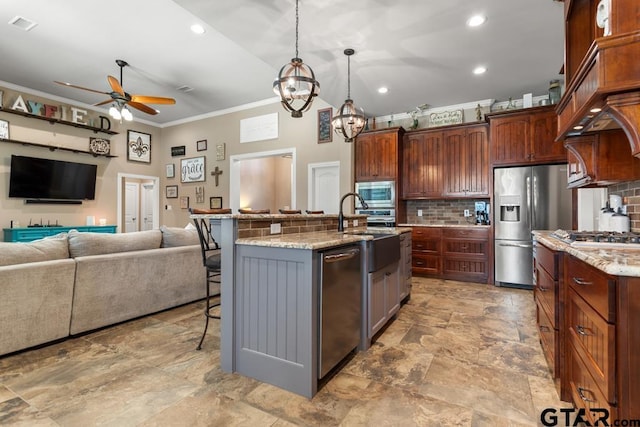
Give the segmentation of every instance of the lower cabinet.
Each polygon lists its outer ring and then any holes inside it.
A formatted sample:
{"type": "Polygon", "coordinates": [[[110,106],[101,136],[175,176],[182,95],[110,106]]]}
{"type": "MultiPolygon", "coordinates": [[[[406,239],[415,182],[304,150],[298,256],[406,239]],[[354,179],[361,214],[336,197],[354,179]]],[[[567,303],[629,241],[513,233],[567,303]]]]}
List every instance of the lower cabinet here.
{"type": "Polygon", "coordinates": [[[375,335],[400,308],[400,264],[396,262],[385,267],[377,271],[368,274],[368,283],[369,309],[367,327],[369,340],[375,335]]]}
{"type": "Polygon", "coordinates": [[[400,235],[401,256],[399,268],[400,279],[400,300],[402,301],[410,295],[412,272],[412,240],[411,233],[404,233],[400,235]]]}
{"type": "Polygon", "coordinates": [[[117,226],[113,225],[101,226],[94,225],[96,226],[78,226],[72,227],[50,226],[19,228],[3,228],[5,242],[28,242],[40,239],[62,233],[66,233],[72,230],[76,230],[80,232],[109,233],[116,233],[117,226]]]}
{"type": "Polygon", "coordinates": [[[476,226],[462,227],[425,227],[415,226],[412,233],[412,271],[417,274],[446,279],[486,283],[489,276],[489,253],[490,243],[489,228],[476,226]]]}

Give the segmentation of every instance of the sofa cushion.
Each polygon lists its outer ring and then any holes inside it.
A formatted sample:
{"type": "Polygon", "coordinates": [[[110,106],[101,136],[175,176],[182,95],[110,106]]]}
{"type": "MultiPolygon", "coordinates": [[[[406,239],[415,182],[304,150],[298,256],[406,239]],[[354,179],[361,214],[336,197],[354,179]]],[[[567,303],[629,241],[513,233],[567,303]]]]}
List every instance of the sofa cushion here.
{"type": "Polygon", "coordinates": [[[20,264],[34,262],[45,261],[69,258],[69,248],[66,233],[61,234],[30,242],[0,242],[0,266],[20,264]]]}
{"type": "Polygon", "coordinates": [[[75,230],[71,230],[68,235],[69,245],[69,252],[72,257],[106,254],[160,248],[162,238],[162,234],[159,229],[117,234],[84,232],[79,232],[75,230]]]}
{"type": "Polygon", "coordinates": [[[193,245],[199,245],[199,238],[195,227],[191,228],[169,227],[165,226],[161,226],[160,229],[162,233],[162,247],[173,247],[193,245]]]}

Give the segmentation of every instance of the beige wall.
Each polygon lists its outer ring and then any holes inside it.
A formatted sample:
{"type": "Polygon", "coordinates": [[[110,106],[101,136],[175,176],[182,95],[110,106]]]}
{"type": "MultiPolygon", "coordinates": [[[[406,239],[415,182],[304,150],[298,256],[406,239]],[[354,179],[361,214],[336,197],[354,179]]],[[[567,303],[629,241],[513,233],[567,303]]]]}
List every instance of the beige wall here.
{"type": "MultiPolygon", "coordinates": [[[[0,111],[0,119],[10,121],[10,139],[88,150],[89,137],[95,136],[110,139],[113,158],[95,157],[90,155],[8,143],[0,143],[0,226],[7,229],[13,219],[24,226],[30,222],[57,223],[67,226],[84,225],[88,215],[107,219],[107,224],[117,224],[117,174],[121,173],[160,177],[160,224],[171,226],[184,226],[188,221],[188,211],[179,208],[179,199],[165,199],[165,185],[179,185],[179,196],[189,196],[192,207],[209,207],[209,197],[222,195],[225,208],[229,200],[229,156],[296,147],[297,159],[296,207],[303,210],[307,208],[307,164],[314,162],[341,161],[341,194],[353,189],[352,168],[352,146],[334,134],[334,142],[317,144],[317,110],[329,106],[318,98],[311,109],[302,118],[294,119],[276,102],[266,105],[162,128],[134,121],[119,123],[112,121],[112,130],[120,133],[116,135],[95,134],[91,131],[16,115],[0,111]],[[10,161],[12,154],[99,165],[95,201],[84,201],[81,205],[25,204],[23,199],[8,198],[10,161]],[[279,120],[279,135],[277,139],[239,144],[240,120],[276,112],[279,120]],[[203,183],[180,183],[180,158],[204,156],[206,160],[205,202],[202,206],[195,203],[195,187],[203,183]],[[127,161],[126,141],[128,129],[151,134],[151,165],[127,161]],[[186,156],[171,158],[170,147],[182,145],[186,146],[186,156]],[[225,160],[216,161],[215,148],[217,143],[226,143],[225,160]],[[173,162],[176,167],[176,178],[165,178],[165,165],[173,162]],[[223,171],[217,187],[210,173],[217,165],[223,171]],[[197,152],[195,141],[207,139],[208,150],[197,152]],[[165,210],[165,205],[171,205],[172,210],[165,210]]],[[[24,98],[59,105],[61,103],[32,95],[27,90],[15,91],[0,87],[3,92],[3,107],[10,108],[19,93],[24,98]]],[[[102,113],[90,111],[90,106],[77,106],[89,111],[90,118],[95,118],[102,113]]],[[[278,195],[286,190],[278,185],[278,195]]],[[[134,112],[134,116],[141,117],[142,113],[134,112]]]]}

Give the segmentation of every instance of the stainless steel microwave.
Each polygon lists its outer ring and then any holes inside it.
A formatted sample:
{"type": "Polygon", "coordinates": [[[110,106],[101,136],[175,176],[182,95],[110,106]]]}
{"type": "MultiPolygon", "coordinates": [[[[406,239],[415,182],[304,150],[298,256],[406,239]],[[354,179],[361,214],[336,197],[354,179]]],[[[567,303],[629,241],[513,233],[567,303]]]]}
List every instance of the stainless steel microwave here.
{"type": "MultiPolygon", "coordinates": [[[[373,182],[357,182],[355,185],[355,190],[365,201],[370,208],[383,207],[391,208],[395,207],[396,196],[395,191],[395,181],[377,181],[373,182]]],[[[356,208],[361,209],[359,201],[356,201],[356,208]]]]}

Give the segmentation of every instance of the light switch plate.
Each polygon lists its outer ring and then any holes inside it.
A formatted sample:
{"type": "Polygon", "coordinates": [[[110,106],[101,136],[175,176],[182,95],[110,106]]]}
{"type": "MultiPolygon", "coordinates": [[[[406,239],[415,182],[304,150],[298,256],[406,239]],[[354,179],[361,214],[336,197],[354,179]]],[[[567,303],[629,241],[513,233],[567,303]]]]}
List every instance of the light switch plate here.
{"type": "Polygon", "coordinates": [[[358,226],[358,221],[359,220],[355,219],[353,221],[353,226],[356,227],[358,226]]]}
{"type": "Polygon", "coordinates": [[[272,234],[276,234],[281,233],[281,224],[279,223],[274,223],[270,225],[270,233],[272,234]]]}
{"type": "Polygon", "coordinates": [[[346,228],[344,229],[348,228],[348,220],[343,220],[343,228],[346,228]]]}
{"type": "Polygon", "coordinates": [[[417,215],[418,217],[422,217],[423,215],[423,211],[422,209],[418,209],[417,211],[417,215]]]}

